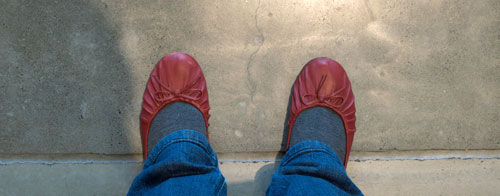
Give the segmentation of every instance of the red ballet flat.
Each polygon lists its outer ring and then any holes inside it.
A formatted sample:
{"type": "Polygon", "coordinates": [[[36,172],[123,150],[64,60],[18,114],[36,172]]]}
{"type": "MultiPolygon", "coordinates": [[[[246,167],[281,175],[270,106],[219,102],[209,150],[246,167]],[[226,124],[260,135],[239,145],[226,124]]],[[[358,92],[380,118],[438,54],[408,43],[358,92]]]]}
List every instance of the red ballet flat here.
{"type": "Polygon", "coordinates": [[[329,108],[338,114],[342,119],[345,128],[346,142],[346,151],[344,165],[346,168],[355,131],[355,120],[356,122],[355,111],[354,96],[351,89],[351,84],[345,71],[339,63],[329,58],[316,58],[307,63],[294,83],[288,120],[288,138],[286,148],[287,152],[290,146],[290,138],[294,122],[300,113],[306,109],[317,106],[321,106],[329,108]]]}
{"type": "Polygon", "coordinates": [[[143,98],[142,109],[140,117],[140,123],[144,160],[148,155],[148,133],[153,119],[160,110],[165,106],[170,103],[178,101],[190,104],[197,108],[202,114],[204,118],[207,131],[207,139],[208,137],[208,130],[209,108],[210,110],[208,95],[205,78],[199,65],[194,58],[184,53],[171,53],[161,59],[154,68],[147,83],[143,98]]]}

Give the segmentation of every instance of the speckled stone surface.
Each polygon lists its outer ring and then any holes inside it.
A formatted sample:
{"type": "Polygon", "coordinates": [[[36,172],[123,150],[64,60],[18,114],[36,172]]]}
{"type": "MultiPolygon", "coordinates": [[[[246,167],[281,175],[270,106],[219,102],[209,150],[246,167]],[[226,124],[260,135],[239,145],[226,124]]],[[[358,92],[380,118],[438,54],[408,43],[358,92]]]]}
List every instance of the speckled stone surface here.
{"type": "Polygon", "coordinates": [[[214,150],[221,152],[275,151],[280,149],[288,99],[292,83],[304,64],[312,58],[320,56],[331,57],[343,65],[351,79],[358,113],[357,130],[353,147],[355,151],[447,149],[500,149],[500,22],[500,2],[495,0],[465,1],[341,1],[296,0],[285,3],[278,1],[223,1],[219,0],[187,1],[66,1],[14,1],[0,1],[0,154],[35,153],[82,153],[133,154],[140,153],[139,114],[143,90],[151,69],[163,55],[177,51],[189,53],[198,60],[206,76],[212,110],[210,133],[214,150]]]}

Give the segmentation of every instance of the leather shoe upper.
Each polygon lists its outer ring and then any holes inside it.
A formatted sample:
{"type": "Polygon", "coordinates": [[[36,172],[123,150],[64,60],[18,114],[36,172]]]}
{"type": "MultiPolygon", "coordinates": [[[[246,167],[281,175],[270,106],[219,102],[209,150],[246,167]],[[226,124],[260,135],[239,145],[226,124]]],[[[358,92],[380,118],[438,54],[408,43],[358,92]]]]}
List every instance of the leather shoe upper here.
{"type": "Polygon", "coordinates": [[[208,112],[210,108],[209,104],[208,95],[205,78],[199,65],[194,58],[184,53],[171,53],[161,59],[152,71],[145,90],[143,100],[142,109],[140,117],[141,125],[141,132],[144,155],[145,160],[148,154],[147,149],[148,134],[151,123],[156,114],[165,106],[170,103],[177,101],[185,102],[190,104],[197,108],[203,114],[207,131],[207,139],[208,137],[208,120],[210,116],[208,112]]]}

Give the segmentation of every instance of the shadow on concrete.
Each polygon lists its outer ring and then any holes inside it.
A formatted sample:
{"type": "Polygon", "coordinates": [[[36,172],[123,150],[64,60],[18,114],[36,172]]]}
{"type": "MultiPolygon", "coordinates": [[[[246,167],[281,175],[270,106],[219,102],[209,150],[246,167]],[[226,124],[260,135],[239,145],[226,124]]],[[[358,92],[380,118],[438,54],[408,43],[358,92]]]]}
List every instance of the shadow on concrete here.
{"type": "Polygon", "coordinates": [[[0,8],[0,67],[2,71],[0,78],[0,154],[22,154],[86,153],[127,154],[132,151],[126,130],[127,114],[132,111],[131,102],[131,77],[118,42],[118,33],[102,13],[106,8],[106,4],[84,1],[2,1],[0,8]]]}
{"type": "Polygon", "coordinates": [[[258,170],[253,181],[246,181],[234,183],[228,183],[228,195],[254,195],[256,196],[265,195],[268,187],[272,179],[272,176],[277,168],[279,168],[280,162],[276,162],[265,165],[258,170]]]}
{"type": "Polygon", "coordinates": [[[264,166],[257,171],[255,178],[254,195],[265,195],[267,189],[272,179],[272,177],[274,173],[279,167],[281,162],[274,162],[273,164],[269,164],[264,166]]]}

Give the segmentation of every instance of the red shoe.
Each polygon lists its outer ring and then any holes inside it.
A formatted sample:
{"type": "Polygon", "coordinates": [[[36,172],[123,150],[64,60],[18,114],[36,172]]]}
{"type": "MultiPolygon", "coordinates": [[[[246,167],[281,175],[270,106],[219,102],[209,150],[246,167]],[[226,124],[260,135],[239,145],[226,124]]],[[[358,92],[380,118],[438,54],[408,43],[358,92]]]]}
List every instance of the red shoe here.
{"type": "Polygon", "coordinates": [[[178,101],[189,103],[198,109],[202,114],[205,120],[205,124],[207,129],[207,140],[208,138],[208,120],[210,116],[208,112],[210,108],[206,83],[202,70],[194,58],[184,53],[171,53],[161,59],[152,71],[145,90],[143,100],[142,109],[140,117],[141,125],[141,132],[143,148],[143,154],[145,160],[148,155],[148,135],[150,126],[153,119],[160,110],[165,106],[170,103],[178,101]]]}
{"type": "Polygon", "coordinates": [[[306,109],[317,106],[323,106],[329,108],[335,112],[341,117],[344,124],[346,137],[346,151],[344,163],[345,168],[349,159],[349,155],[353,140],[355,129],[355,111],[354,96],[351,89],[351,85],[347,75],[341,65],[337,62],[328,58],[316,58],[307,63],[299,75],[293,86],[290,109],[290,114],[288,117],[288,138],[286,148],[287,152],[289,148],[290,140],[293,125],[300,112],[306,109]]]}

